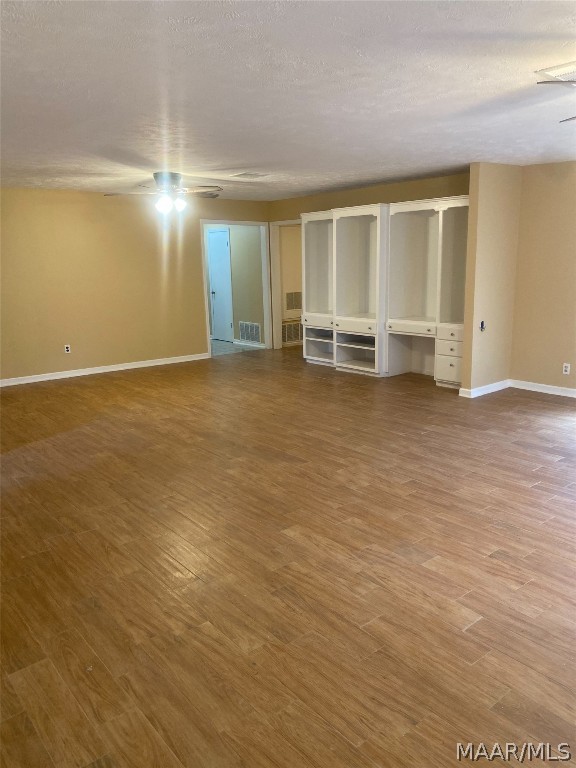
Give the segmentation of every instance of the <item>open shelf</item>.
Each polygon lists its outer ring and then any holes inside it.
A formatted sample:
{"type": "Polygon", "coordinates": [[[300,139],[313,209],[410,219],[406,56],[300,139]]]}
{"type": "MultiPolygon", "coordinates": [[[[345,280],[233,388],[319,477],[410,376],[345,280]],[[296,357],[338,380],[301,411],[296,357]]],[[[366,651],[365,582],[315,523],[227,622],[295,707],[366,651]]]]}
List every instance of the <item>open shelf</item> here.
{"type": "Polygon", "coordinates": [[[336,364],[339,366],[354,368],[364,370],[376,371],[376,352],[374,348],[353,347],[345,345],[337,345],[336,360],[336,364]]]}
{"type": "Polygon", "coordinates": [[[376,336],[369,336],[351,333],[338,333],[336,341],[338,346],[357,348],[362,349],[375,349],[376,343],[376,336]]]}
{"type": "Polygon", "coordinates": [[[321,339],[313,339],[305,338],[304,347],[304,357],[312,359],[332,363],[334,354],[333,352],[334,348],[333,342],[331,340],[321,339]]]}
{"type": "Polygon", "coordinates": [[[377,372],[373,361],[368,361],[355,359],[345,362],[340,361],[336,364],[340,367],[373,372],[377,372]]]}
{"type": "Polygon", "coordinates": [[[388,316],[395,318],[417,319],[436,318],[437,307],[438,259],[440,224],[440,214],[433,210],[415,210],[396,213],[390,217],[390,258],[388,295],[389,299],[388,316]]]}
{"type": "Polygon", "coordinates": [[[467,241],[468,207],[454,207],[443,211],[440,290],[438,318],[440,323],[462,323],[464,316],[464,306],[466,273],[467,241]]]}
{"type": "Polygon", "coordinates": [[[304,273],[305,284],[304,301],[304,313],[332,314],[333,268],[333,229],[332,218],[304,222],[304,246],[306,255],[304,273]]]}
{"type": "Polygon", "coordinates": [[[346,215],[335,219],[336,235],[336,315],[342,317],[368,319],[375,319],[378,299],[377,291],[378,259],[378,216],[372,214],[368,215],[346,215]]]}
{"type": "Polygon", "coordinates": [[[333,342],[333,331],[329,329],[319,328],[305,327],[305,336],[307,340],[314,340],[326,342],[333,342]]]}

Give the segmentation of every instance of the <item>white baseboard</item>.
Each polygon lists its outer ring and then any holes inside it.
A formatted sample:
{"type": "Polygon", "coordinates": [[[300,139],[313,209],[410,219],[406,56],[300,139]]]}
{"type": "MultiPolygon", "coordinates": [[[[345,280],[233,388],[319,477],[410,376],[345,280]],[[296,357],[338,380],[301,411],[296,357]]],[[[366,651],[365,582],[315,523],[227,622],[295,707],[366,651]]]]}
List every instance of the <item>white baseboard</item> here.
{"type": "Polygon", "coordinates": [[[509,380],[509,387],[546,394],[576,398],[576,388],[563,387],[557,386],[547,385],[531,382],[516,380],[509,380]]]}
{"type": "Polygon", "coordinates": [[[505,389],[510,386],[510,380],[503,380],[487,385],[471,389],[459,388],[459,396],[467,398],[474,398],[505,389]]]}
{"type": "Polygon", "coordinates": [[[210,353],[199,354],[132,362],[98,367],[62,371],[23,377],[0,379],[0,387],[10,386],[76,377],[132,369],[167,365],[188,362],[210,358],[210,353]]]}
{"type": "Polygon", "coordinates": [[[235,344],[245,346],[252,346],[250,347],[265,349],[266,347],[264,343],[261,343],[245,341],[237,339],[233,339],[233,344],[235,344]]]}
{"type": "Polygon", "coordinates": [[[487,394],[509,388],[513,388],[551,395],[562,396],[576,398],[576,388],[571,388],[548,385],[531,382],[509,379],[473,389],[468,389],[460,388],[459,395],[466,398],[475,398],[487,394]]]}

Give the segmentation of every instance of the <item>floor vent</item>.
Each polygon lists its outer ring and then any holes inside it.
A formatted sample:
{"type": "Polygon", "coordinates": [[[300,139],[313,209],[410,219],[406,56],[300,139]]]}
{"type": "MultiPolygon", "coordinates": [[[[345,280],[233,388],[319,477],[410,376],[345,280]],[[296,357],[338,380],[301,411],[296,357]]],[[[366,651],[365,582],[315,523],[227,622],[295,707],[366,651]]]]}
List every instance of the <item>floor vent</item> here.
{"type": "Polygon", "coordinates": [[[261,343],[261,328],[260,324],[251,322],[239,321],[240,340],[252,343],[261,343]]]}
{"type": "Polygon", "coordinates": [[[302,310],[302,291],[296,292],[287,292],[285,295],[286,306],[286,310],[302,310]]]}
{"type": "Polygon", "coordinates": [[[282,341],[284,345],[301,343],[303,339],[303,331],[302,324],[298,321],[283,321],[282,326],[282,341]]]}

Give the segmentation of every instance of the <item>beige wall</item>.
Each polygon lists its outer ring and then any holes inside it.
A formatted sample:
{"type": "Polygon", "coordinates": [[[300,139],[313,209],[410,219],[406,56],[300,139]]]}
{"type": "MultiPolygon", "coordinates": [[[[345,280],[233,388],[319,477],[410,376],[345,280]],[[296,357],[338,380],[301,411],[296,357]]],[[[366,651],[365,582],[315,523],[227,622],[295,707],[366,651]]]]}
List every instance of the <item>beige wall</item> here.
{"type": "Polygon", "coordinates": [[[164,236],[160,217],[153,208],[151,199],[139,197],[105,197],[96,193],[15,189],[2,191],[2,378],[8,378],[206,352],[205,302],[201,248],[200,219],[259,221],[267,219],[268,203],[213,200],[193,200],[181,231],[175,225],[164,236]],[[72,345],[72,354],[63,353],[65,343],[72,345]]]}
{"type": "Polygon", "coordinates": [[[576,162],[527,166],[522,171],[523,185],[519,243],[511,375],[513,379],[557,386],[576,388],[576,162]],[[563,375],[561,371],[563,362],[571,363],[571,375],[563,375]]]}
{"type": "Polygon", "coordinates": [[[516,271],[521,198],[522,171],[520,167],[480,163],[471,165],[465,312],[465,337],[462,379],[462,388],[469,389],[489,385],[509,378],[512,344],[516,271]],[[487,329],[482,333],[479,327],[483,319],[487,329]]]}
{"type": "Polygon", "coordinates": [[[287,310],[285,297],[287,292],[302,292],[302,258],[301,225],[279,226],[279,248],[281,279],[282,301],[283,317],[286,319],[299,318],[301,310],[287,310]]]}
{"type": "MultiPolygon", "coordinates": [[[[206,352],[205,303],[202,266],[200,220],[275,221],[297,218],[301,212],[343,206],[469,193],[467,173],[266,203],[218,200],[195,200],[180,229],[173,224],[166,234],[150,199],[134,197],[107,198],[95,193],[18,189],[2,190],[2,378],[8,378],[206,352]],[[72,355],[62,351],[65,343],[72,344],[72,355]]],[[[477,387],[510,378],[574,388],[576,371],[576,162],[522,168],[480,163],[471,166],[469,241],[466,295],[466,336],[463,387],[477,387]],[[571,362],[572,375],[562,376],[561,363],[571,362]],[[481,334],[478,327],[483,318],[488,330],[481,334]]],[[[261,292],[260,273],[249,283],[261,292]]]]}
{"type": "Polygon", "coordinates": [[[459,174],[392,183],[386,183],[359,188],[276,201],[270,204],[270,220],[277,221],[296,219],[304,212],[327,210],[334,208],[379,203],[397,202],[468,194],[469,173],[459,174]]]}
{"type": "Polygon", "coordinates": [[[261,230],[259,226],[249,226],[231,225],[230,230],[230,246],[232,289],[234,333],[234,339],[240,339],[239,321],[243,321],[261,324],[261,340],[264,344],[264,313],[263,294],[261,230]]]}

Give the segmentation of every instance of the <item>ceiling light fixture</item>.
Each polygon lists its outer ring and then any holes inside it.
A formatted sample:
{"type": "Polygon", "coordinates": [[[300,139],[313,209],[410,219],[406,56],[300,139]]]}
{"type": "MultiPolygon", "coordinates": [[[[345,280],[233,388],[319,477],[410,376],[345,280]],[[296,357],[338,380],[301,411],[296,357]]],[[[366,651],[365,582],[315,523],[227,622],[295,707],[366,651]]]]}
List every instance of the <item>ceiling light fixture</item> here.
{"type": "Polygon", "coordinates": [[[175,208],[177,212],[181,212],[187,207],[187,203],[183,198],[179,197],[177,197],[174,201],[174,208],[175,208]]]}
{"type": "Polygon", "coordinates": [[[161,213],[165,215],[169,214],[174,209],[180,213],[187,207],[187,202],[180,196],[174,197],[166,192],[161,194],[155,204],[156,209],[161,213]]]}
{"type": "Polygon", "coordinates": [[[167,214],[171,212],[174,206],[174,202],[170,196],[166,194],[162,194],[159,198],[155,204],[156,209],[163,214],[167,214]]]}

